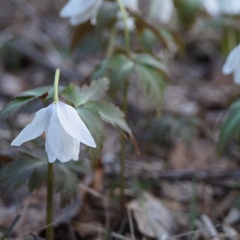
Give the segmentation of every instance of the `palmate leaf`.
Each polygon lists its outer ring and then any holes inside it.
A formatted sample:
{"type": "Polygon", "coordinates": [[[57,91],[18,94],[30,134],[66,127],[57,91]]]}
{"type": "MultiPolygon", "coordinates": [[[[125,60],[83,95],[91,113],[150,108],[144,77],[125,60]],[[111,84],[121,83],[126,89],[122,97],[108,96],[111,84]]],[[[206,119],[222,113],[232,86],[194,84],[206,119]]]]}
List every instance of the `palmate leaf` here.
{"type": "Polygon", "coordinates": [[[103,59],[97,66],[92,74],[91,78],[94,79],[98,79],[104,77],[108,68],[110,63],[109,59],[103,59]]]}
{"type": "Polygon", "coordinates": [[[58,161],[55,166],[55,190],[60,193],[60,206],[63,207],[68,204],[77,197],[78,191],[78,185],[79,181],[78,176],[79,172],[90,175],[91,173],[91,169],[87,166],[82,163],[84,162],[78,161],[70,161],[66,163],[62,163],[58,161]]]}
{"type": "Polygon", "coordinates": [[[163,75],[154,69],[153,68],[142,65],[137,65],[136,64],[135,69],[141,82],[141,85],[145,93],[153,99],[155,100],[156,105],[160,105],[162,101],[163,97],[163,93],[165,89],[166,85],[163,75]]]}
{"type": "Polygon", "coordinates": [[[81,88],[71,83],[70,84],[69,86],[65,88],[61,95],[61,96],[75,105],[75,107],[80,107],[78,106],[82,105],[91,100],[96,101],[100,99],[105,96],[107,89],[108,91],[109,85],[109,80],[106,78],[102,78],[97,80],[93,80],[89,86],[84,84],[81,88]]]}
{"type": "Polygon", "coordinates": [[[84,122],[88,128],[92,135],[96,143],[97,147],[95,148],[89,148],[89,151],[91,159],[95,160],[100,157],[100,152],[102,148],[104,137],[103,121],[110,124],[126,133],[130,136],[133,143],[137,151],[137,145],[133,137],[131,130],[127,124],[124,118],[124,113],[116,106],[114,104],[102,101],[97,102],[91,101],[76,109],[81,118],[84,122]]]}
{"type": "Polygon", "coordinates": [[[146,53],[142,52],[144,53],[138,53],[135,58],[136,64],[144,65],[148,67],[151,67],[159,71],[163,74],[166,74],[167,70],[166,66],[160,61],[162,60],[154,56],[149,54],[150,53],[146,53]]]}
{"type": "MultiPolygon", "coordinates": [[[[49,98],[53,98],[53,87],[51,86],[45,86],[43,87],[32,89],[28,91],[23,92],[20,94],[13,100],[6,104],[0,112],[0,121],[4,120],[5,119],[10,115],[26,104],[35,99],[40,98],[48,99],[49,98]]],[[[59,91],[60,93],[63,89],[63,87],[59,87],[59,91]]]]}
{"type": "Polygon", "coordinates": [[[103,102],[91,102],[87,105],[97,110],[100,115],[101,119],[106,122],[109,123],[114,126],[117,127],[127,133],[132,137],[132,133],[131,130],[128,126],[124,118],[124,114],[118,107],[111,103],[105,102],[101,101],[103,102]]]}
{"type": "Polygon", "coordinates": [[[15,160],[10,163],[0,170],[0,179],[1,193],[10,192],[19,187],[27,183],[28,183],[29,189],[31,191],[38,188],[43,185],[46,179],[47,178],[43,179],[43,177],[47,175],[41,170],[48,168],[47,167],[47,160],[44,158],[38,158],[35,156],[28,153],[26,154],[22,153],[21,156],[15,157],[15,160]],[[41,172],[41,175],[37,176],[32,174],[35,173],[33,172],[37,173],[41,172]]]}
{"type": "Polygon", "coordinates": [[[109,77],[111,80],[111,89],[113,92],[120,91],[122,90],[130,74],[133,73],[134,67],[134,62],[130,57],[123,53],[118,53],[111,58],[109,66],[110,73],[109,77]]]}
{"type": "Polygon", "coordinates": [[[92,135],[96,143],[97,147],[95,148],[89,148],[90,157],[92,160],[96,160],[100,155],[100,152],[102,148],[104,137],[104,132],[102,120],[101,121],[100,116],[98,112],[95,108],[91,106],[90,107],[88,103],[83,106],[79,108],[76,109],[81,118],[84,122],[88,128],[92,135]]]}
{"type": "Polygon", "coordinates": [[[167,70],[165,66],[160,59],[146,52],[134,53],[130,56],[124,52],[120,52],[115,54],[111,62],[110,71],[111,87],[112,85],[115,91],[121,89],[129,76],[133,73],[137,74],[144,92],[153,99],[156,103],[156,105],[161,103],[162,99],[162,94],[165,89],[165,83],[167,79],[167,70]]]}
{"type": "Polygon", "coordinates": [[[229,144],[231,140],[239,140],[240,138],[240,100],[236,102],[230,107],[230,111],[228,116],[224,122],[221,126],[218,143],[218,149],[221,153],[223,151],[225,147],[229,144]]]}
{"type": "MultiPolygon", "coordinates": [[[[0,170],[0,193],[4,194],[20,187],[27,184],[30,191],[37,190],[47,182],[47,170],[48,162],[46,153],[44,149],[34,148],[34,152],[30,149],[20,147],[21,155],[19,156],[14,156],[14,160],[10,163],[0,170]]],[[[86,166],[80,161],[71,161],[66,163],[62,163],[56,160],[54,167],[55,190],[60,193],[60,203],[62,207],[67,204],[77,196],[78,175],[81,171],[85,174],[90,174],[91,172],[90,168],[86,166]]]]}

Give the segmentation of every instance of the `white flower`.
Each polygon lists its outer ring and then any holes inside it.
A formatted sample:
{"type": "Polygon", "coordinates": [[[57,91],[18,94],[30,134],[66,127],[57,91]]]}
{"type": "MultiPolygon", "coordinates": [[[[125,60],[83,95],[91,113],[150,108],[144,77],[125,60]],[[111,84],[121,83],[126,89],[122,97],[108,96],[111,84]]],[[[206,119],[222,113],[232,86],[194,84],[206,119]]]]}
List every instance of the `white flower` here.
{"type": "Polygon", "coordinates": [[[130,10],[130,11],[135,12],[139,12],[138,0],[123,0],[123,2],[124,6],[130,10]]]}
{"type": "Polygon", "coordinates": [[[236,15],[240,13],[240,1],[238,0],[218,0],[220,1],[221,11],[223,14],[232,15],[236,15]]]}
{"type": "Polygon", "coordinates": [[[160,23],[169,23],[175,10],[174,4],[172,0],[152,0],[151,3],[149,10],[149,16],[154,20],[160,23]]]}
{"type": "Polygon", "coordinates": [[[202,5],[205,10],[210,14],[213,16],[216,16],[220,14],[232,15],[236,15],[240,13],[240,1],[238,0],[202,0],[202,5]]]}
{"type": "Polygon", "coordinates": [[[202,0],[202,5],[203,7],[210,15],[215,16],[219,15],[221,10],[220,7],[219,1],[217,0],[202,0]]]}
{"type": "Polygon", "coordinates": [[[39,136],[44,132],[46,138],[45,147],[48,157],[48,161],[51,163],[57,159],[62,162],[66,162],[72,159],[77,161],[80,150],[80,142],[92,147],[96,147],[95,142],[89,131],[79,116],[74,108],[62,102],[58,102],[51,104],[47,107],[40,110],[36,112],[35,117],[32,122],[25,127],[16,138],[12,141],[11,146],[19,146],[23,143],[33,139],[39,136]]]}
{"type": "MultiPolygon", "coordinates": [[[[125,27],[125,25],[123,17],[121,12],[120,9],[117,13],[117,28],[121,30],[123,30],[125,27]]],[[[133,31],[135,28],[135,21],[133,17],[130,17],[128,13],[127,14],[127,19],[126,24],[129,31],[133,31]]]]}
{"type": "Polygon", "coordinates": [[[234,83],[240,85],[240,44],[234,48],[230,53],[227,58],[222,70],[223,72],[223,74],[229,74],[233,73],[234,81],[234,83]]]}
{"type": "Polygon", "coordinates": [[[96,23],[96,17],[99,9],[103,1],[104,0],[69,0],[63,7],[60,12],[60,16],[62,17],[69,18],[70,24],[74,26],[85,22],[89,20],[91,20],[91,24],[95,25],[96,23]]]}

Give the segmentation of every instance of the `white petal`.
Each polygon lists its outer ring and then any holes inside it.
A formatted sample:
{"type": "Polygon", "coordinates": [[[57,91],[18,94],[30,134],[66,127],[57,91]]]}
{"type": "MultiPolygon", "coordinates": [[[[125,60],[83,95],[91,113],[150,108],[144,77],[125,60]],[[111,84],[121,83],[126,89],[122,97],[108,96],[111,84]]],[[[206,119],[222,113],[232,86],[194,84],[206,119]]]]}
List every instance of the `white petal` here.
{"type": "Polygon", "coordinates": [[[91,24],[94,25],[96,24],[96,19],[99,9],[100,8],[102,4],[102,0],[97,0],[97,1],[94,6],[92,10],[90,20],[91,18],[91,24]]]}
{"type": "Polygon", "coordinates": [[[85,144],[92,147],[96,147],[96,144],[91,134],[84,123],[81,119],[78,114],[74,108],[64,103],[60,102],[56,104],[57,106],[57,114],[61,124],[68,134],[69,134],[76,139],[85,144]]]}
{"type": "Polygon", "coordinates": [[[237,67],[233,74],[233,80],[236,85],[240,85],[240,65],[238,69],[237,67]]]}
{"type": "Polygon", "coordinates": [[[169,23],[175,10],[174,4],[172,0],[154,0],[150,2],[152,3],[151,4],[149,9],[150,13],[149,11],[150,18],[151,18],[156,21],[162,23],[169,23]]]}
{"type": "Polygon", "coordinates": [[[91,12],[89,11],[84,12],[86,13],[79,14],[74,16],[70,18],[70,24],[73,26],[75,26],[83,23],[87,21],[91,18],[91,12]]]}
{"type": "Polygon", "coordinates": [[[220,3],[221,11],[224,14],[232,15],[236,15],[239,14],[240,10],[240,4],[239,0],[222,0],[218,3],[220,3]]]}
{"type": "Polygon", "coordinates": [[[216,16],[220,14],[220,4],[218,0],[202,0],[202,5],[208,13],[212,15],[212,16],[216,16]]]}
{"type": "Polygon", "coordinates": [[[223,66],[223,70],[222,68],[223,74],[228,74],[232,73],[235,69],[240,67],[240,44],[232,50],[228,56],[224,65],[223,66]]]}
{"type": "Polygon", "coordinates": [[[66,3],[63,7],[60,12],[60,16],[63,17],[72,17],[76,15],[83,14],[86,12],[91,11],[91,10],[94,5],[96,1],[97,0],[70,0],[70,1],[66,3]]]}
{"type": "Polygon", "coordinates": [[[53,162],[57,159],[61,161],[62,162],[66,162],[72,159],[74,160],[78,160],[79,153],[80,149],[80,142],[76,139],[71,136],[65,131],[60,123],[60,121],[58,118],[56,111],[56,107],[53,107],[53,111],[49,126],[46,132],[46,142],[45,146],[48,157],[49,162],[53,162]]]}
{"type": "Polygon", "coordinates": [[[23,143],[33,139],[41,135],[44,131],[45,122],[46,118],[47,108],[44,108],[36,112],[35,117],[32,122],[25,127],[19,134],[11,143],[12,146],[19,146],[23,143]]]}

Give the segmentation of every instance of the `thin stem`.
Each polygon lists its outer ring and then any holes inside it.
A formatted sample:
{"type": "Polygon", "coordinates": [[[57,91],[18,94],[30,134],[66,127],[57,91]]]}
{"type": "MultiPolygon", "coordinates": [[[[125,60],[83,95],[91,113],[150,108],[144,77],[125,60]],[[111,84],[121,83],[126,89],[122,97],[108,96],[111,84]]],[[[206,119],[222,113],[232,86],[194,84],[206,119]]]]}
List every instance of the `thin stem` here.
{"type": "Polygon", "coordinates": [[[47,197],[46,222],[47,227],[46,230],[46,239],[49,240],[53,240],[54,238],[53,219],[53,199],[54,191],[53,193],[54,187],[54,164],[52,163],[48,163],[47,183],[47,197]]]}
{"type": "Polygon", "coordinates": [[[59,102],[58,93],[58,87],[60,74],[60,70],[61,69],[57,68],[55,73],[54,86],[54,99],[53,103],[55,103],[59,102]]]}
{"type": "MultiPolygon", "coordinates": [[[[125,152],[126,140],[124,136],[122,134],[121,138],[121,142],[120,157],[120,193],[121,207],[124,208],[125,200],[124,194],[125,184],[125,152]]],[[[123,96],[123,106],[122,104],[123,111],[125,115],[125,118],[127,118],[127,99],[128,87],[128,83],[127,81],[124,87],[123,96]]]]}
{"type": "Polygon", "coordinates": [[[111,28],[110,34],[110,38],[109,38],[106,54],[106,56],[108,59],[112,56],[113,52],[114,44],[116,37],[116,24],[113,24],[111,28]]]}
{"type": "Polygon", "coordinates": [[[127,24],[128,14],[122,0],[117,0],[121,13],[123,17],[124,25],[124,29],[125,41],[125,45],[128,51],[130,48],[130,35],[129,30],[127,24]]]}
{"type": "Polygon", "coordinates": [[[8,236],[9,236],[13,229],[13,228],[16,224],[20,218],[21,216],[19,213],[15,218],[13,222],[11,223],[10,227],[9,227],[1,238],[1,240],[6,240],[8,236]]]}

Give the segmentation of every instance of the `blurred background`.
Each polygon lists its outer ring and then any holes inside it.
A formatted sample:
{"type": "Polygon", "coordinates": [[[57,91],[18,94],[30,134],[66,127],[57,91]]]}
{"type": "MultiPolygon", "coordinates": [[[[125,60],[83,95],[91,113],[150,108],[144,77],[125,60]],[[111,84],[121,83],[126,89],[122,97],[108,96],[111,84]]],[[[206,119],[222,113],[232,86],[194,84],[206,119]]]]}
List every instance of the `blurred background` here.
{"type": "MultiPolygon", "coordinates": [[[[239,239],[240,223],[239,195],[240,159],[239,137],[240,111],[239,106],[240,88],[233,80],[233,75],[223,75],[222,67],[230,51],[239,44],[240,36],[240,1],[205,0],[138,0],[137,7],[131,7],[131,1],[123,1],[127,9],[128,25],[124,23],[117,1],[103,1],[97,14],[97,22],[95,26],[88,21],[72,26],[67,18],[60,17],[59,13],[67,1],[61,0],[57,1],[10,0],[1,2],[0,15],[0,110],[21,92],[44,86],[52,86],[56,67],[61,69],[60,86],[67,86],[71,81],[78,86],[89,85],[91,81],[104,77],[109,79],[110,85],[106,99],[124,111],[128,125],[132,131],[135,141],[126,140],[125,150],[124,199],[120,199],[119,177],[120,173],[121,132],[109,125],[104,125],[105,137],[101,153],[94,163],[90,162],[83,150],[79,158],[84,164],[79,176],[78,197],[63,209],[56,206],[54,219],[55,239],[133,239],[239,239]],[[124,99],[123,94],[125,85],[128,85],[127,104],[123,105],[124,99]],[[128,27],[129,43],[126,39],[126,25],[128,27]]],[[[0,233],[5,233],[13,223],[9,239],[44,239],[45,209],[45,187],[29,193],[27,184],[0,197],[0,233]]],[[[0,165],[2,170],[18,156],[15,149],[9,144],[19,131],[29,123],[38,109],[43,105],[35,100],[0,122],[0,165]]]]}

